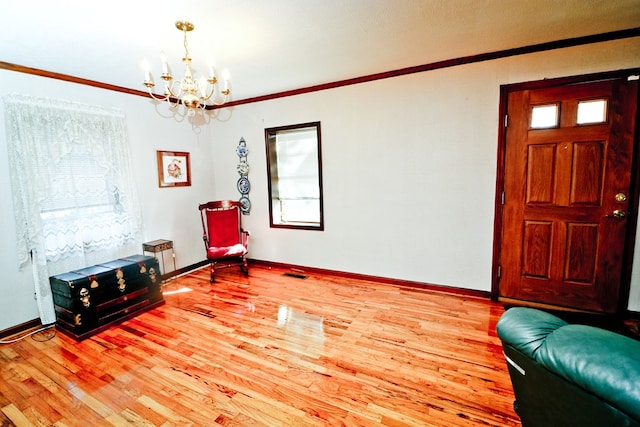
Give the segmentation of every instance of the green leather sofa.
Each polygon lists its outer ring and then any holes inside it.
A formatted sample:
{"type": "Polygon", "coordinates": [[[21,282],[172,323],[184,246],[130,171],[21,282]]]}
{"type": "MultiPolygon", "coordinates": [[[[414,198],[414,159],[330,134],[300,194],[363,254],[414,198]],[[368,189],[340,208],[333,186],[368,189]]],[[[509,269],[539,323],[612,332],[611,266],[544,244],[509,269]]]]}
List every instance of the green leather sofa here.
{"type": "Polygon", "coordinates": [[[497,325],[497,332],[502,344],[515,396],[514,408],[520,417],[523,427],[592,427],[640,426],[640,341],[606,330],[584,325],[570,324],[552,314],[532,308],[516,307],[507,310],[501,317],[497,325]]]}

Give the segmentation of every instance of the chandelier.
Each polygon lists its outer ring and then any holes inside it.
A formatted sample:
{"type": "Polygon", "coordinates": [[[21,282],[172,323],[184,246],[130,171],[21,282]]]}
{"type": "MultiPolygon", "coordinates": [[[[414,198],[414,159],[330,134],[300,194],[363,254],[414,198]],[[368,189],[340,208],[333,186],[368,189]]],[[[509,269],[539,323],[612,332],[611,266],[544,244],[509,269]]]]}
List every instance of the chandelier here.
{"type": "Polygon", "coordinates": [[[164,82],[164,97],[157,97],[153,92],[155,85],[147,62],[142,63],[145,73],[144,87],[146,86],[151,97],[159,101],[166,101],[173,108],[181,104],[186,108],[188,116],[193,116],[197,110],[212,105],[221,105],[226,102],[230,93],[228,72],[223,73],[224,89],[219,88],[218,82],[213,65],[209,66],[209,77],[196,80],[193,76],[187,41],[187,33],[193,30],[194,26],[191,22],[183,21],[177,21],[175,25],[177,29],[183,32],[185,53],[182,59],[184,66],[184,77],[179,80],[174,80],[169,67],[166,56],[163,51],[161,55],[162,71],[161,77],[164,82]]]}

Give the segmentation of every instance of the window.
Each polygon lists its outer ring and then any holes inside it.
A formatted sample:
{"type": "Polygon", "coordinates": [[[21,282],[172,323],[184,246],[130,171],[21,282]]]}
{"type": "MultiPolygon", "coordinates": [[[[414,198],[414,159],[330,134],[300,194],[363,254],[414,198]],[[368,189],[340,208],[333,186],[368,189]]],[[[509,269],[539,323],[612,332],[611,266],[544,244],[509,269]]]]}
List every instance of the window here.
{"type": "Polygon", "coordinates": [[[557,104],[552,104],[548,105],[533,106],[531,114],[531,123],[530,127],[533,129],[540,129],[557,127],[558,125],[559,109],[557,104]]]}
{"type": "Polygon", "coordinates": [[[593,124],[606,122],[607,110],[607,100],[603,99],[595,99],[597,100],[580,101],[578,102],[577,119],[577,124],[593,124]]]}
{"type": "Polygon", "coordinates": [[[265,129],[269,197],[270,227],[324,230],[323,214],[321,160],[321,144],[320,121],[302,124],[265,129]]]}
{"type": "Polygon", "coordinates": [[[87,252],[102,252],[114,247],[125,246],[136,241],[136,225],[123,202],[117,181],[103,165],[109,159],[103,159],[93,153],[67,153],[59,158],[56,167],[46,176],[50,183],[40,208],[41,223],[44,240],[44,255],[48,261],[54,261],[87,252]]]}
{"type": "Polygon", "coordinates": [[[68,269],[72,266],[91,264],[92,258],[119,254],[135,249],[139,226],[138,210],[126,138],[125,117],[120,111],[65,101],[15,96],[5,99],[10,124],[8,149],[10,156],[12,190],[15,194],[19,251],[24,258],[35,250],[48,263],[66,260],[60,268],[68,269]]]}
{"type": "Polygon", "coordinates": [[[4,98],[7,133],[7,150],[16,228],[16,253],[21,268],[31,263],[38,307],[42,324],[54,323],[56,319],[48,276],[128,255],[139,248],[140,213],[128,148],[125,116],[120,110],[75,103],[67,101],[18,95],[9,95],[4,98]]]}
{"type": "MultiPolygon", "coordinates": [[[[578,101],[577,106],[577,112],[575,116],[575,123],[578,125],[585,125],[604,123],[607,121],[607,99],[593,99],[589,100],[578,101]]],[[[542,129],[555,128],[559,126],[560,107],[560,103],[555,104],[537,105],[532,107],[531,112],[531,118],[530,129],[542,129]]]]}

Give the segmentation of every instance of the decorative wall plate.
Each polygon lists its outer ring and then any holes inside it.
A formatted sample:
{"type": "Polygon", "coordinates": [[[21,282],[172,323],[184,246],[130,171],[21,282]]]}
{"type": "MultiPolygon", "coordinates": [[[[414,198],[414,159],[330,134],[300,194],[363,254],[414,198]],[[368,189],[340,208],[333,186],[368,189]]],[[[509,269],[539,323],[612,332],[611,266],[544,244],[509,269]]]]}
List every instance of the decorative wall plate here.
{"type": "Polygon", "coordinates": [[[248,149],[246,146],[246,141],[245,143],[244,139],[241,139],[239,144],[236,149],[236,152],[239,157],[246,157],[248,153],[248,149]]]}
{"type": "Polygon", "coordinates": [[[240,193],[244,195],[248,194],[250,190],[250,184],[249,180],[245,177],[241,177],[237,182],[237,188],[240,193]]]}
{"type": "Polygon", "coordinates": [[[246,141],[241,137],[237,147],[236,152],[239,158],[239,162],[237,166],[237,172],[239,173],[240,177],[237,182],[237,188],[241,195],[239,201],[241,205],[241,211],[244,215],[248,215],[251,209],[251,203],[248,197],[248,193],[250,192],[250,183],[247,177],[249,170],[249,165],[247,161],[248,150],[246,145],[246,141]]]}
{"type": "Polygon", "coordinates": [[[242,176],[246,176],[248,174],[249,170],[249,166],[247,162],[246,161],[242,161],[237,165],[237,169],[238,173],[242,176]]]}
{"type": "Polygon", "coordinates": [[[242,196],[239,200],[241,204],[241,210],[244,214],[248,214],[250,211],[251,207],[251,203],[248,197],[244,196],[242,196]]]}

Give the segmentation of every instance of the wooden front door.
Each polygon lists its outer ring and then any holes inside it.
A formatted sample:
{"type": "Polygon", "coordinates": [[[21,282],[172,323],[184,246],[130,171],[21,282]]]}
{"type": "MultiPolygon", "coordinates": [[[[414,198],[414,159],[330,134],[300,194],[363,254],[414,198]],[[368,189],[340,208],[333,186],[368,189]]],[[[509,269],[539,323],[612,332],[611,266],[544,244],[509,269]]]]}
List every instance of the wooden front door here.
{"type": "Polygon", "coordinates": [[[547,305],[610,313],[617,312],[619,303],[626,234],[629,223],[629,205],[638,83],[624,79],[610,80],[512,92],[508,94],[502,229],[500,256],[499,296],[502,301],[512,299],[547,305]]]}

